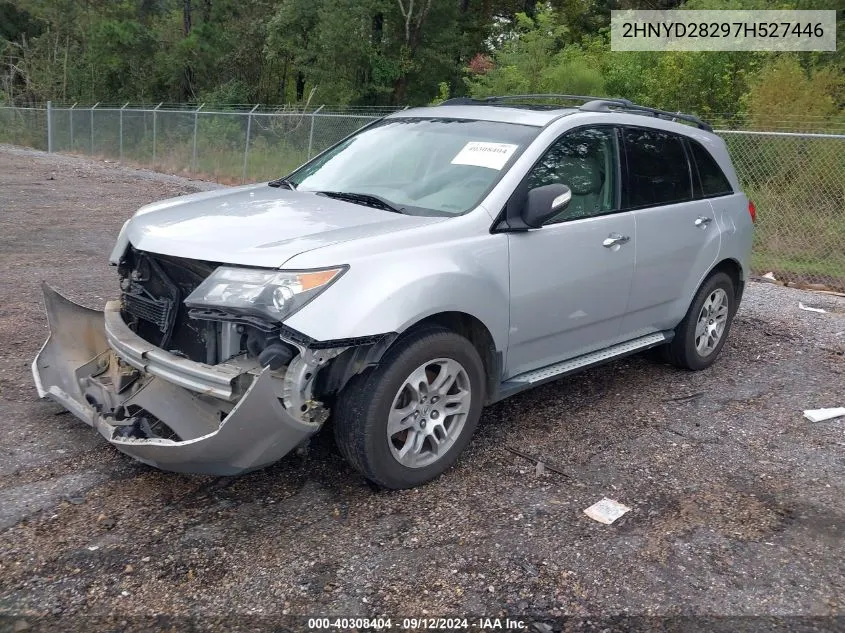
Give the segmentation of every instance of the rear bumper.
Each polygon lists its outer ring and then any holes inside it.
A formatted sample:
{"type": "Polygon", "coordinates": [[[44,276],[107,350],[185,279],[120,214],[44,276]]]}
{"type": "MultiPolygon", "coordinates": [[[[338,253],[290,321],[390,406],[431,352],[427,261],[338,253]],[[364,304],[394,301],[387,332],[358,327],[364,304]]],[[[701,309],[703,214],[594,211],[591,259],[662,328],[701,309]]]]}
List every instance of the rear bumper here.
{"type": "Polygon", "coordinates": [[[230,362],[212,366],[194,362],[155,347],[131,331],[121,319],[118,302],[110,302],[102,313],[69,301],[45,284],[44,299],[51,334],[31,365],[39,396],[54,400],[95,429],[117,449],[145,463],[168,471],[222,475],[232,475],[260,468],[278,460],[318,430],[320,425],[295,418],[283,404],[283,376],[254,364],[230,362]],[[126,437],[124,431],[142,418],[163,421],[180,439],[126,437]]]}

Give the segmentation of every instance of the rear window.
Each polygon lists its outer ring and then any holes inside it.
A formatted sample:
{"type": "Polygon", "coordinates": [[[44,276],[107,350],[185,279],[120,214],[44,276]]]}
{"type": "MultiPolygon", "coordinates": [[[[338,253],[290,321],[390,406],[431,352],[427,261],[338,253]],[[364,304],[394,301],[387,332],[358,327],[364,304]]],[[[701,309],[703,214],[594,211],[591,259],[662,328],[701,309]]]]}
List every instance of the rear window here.
{"type": "Polygon", "coordinates": [[[733,194],[733,189],[724,173],[710,153],[699,142],[689,139],[689,144],[699,177],[700,193],[697,191],[697,197],[710,197],[733,194]]]}
{"type": "Polygon", "coordinates": [[[657,130],[638,128],[624,128],[623,133],[627,167],[627,174],[625,192],[626,208],[635,208],[671,204],[692,199],[692,183],[690,169],[682,139],[677,135],[657,130]]]}

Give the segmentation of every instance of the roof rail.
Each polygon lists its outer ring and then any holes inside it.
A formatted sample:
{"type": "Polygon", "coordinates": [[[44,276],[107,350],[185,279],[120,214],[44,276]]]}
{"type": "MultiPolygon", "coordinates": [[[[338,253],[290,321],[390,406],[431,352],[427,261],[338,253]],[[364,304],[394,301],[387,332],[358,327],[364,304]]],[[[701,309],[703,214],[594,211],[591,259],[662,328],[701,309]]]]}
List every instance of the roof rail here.
{"type": "Polygon", "coordinates": [[[513,95],[493,96],[477,99],[466,97],[460,97],[448,99],[440,104],[444,106],[453,105],[493,105],[501,103],[537,100],[583,101],[585,103],[578,108],[587,112],[609,112],[612,108],[618,111],[647,115],[668,120],[681,120],[693,124],[697,127],[706,131],[712,132],[713,128],[696,116],[679,112],[675,113],[639,105],[629,100],[621,98],[611,98],[592,96],[553,94],[527,94],[525,95],[513,95]]]}
{"type": "Polygon", "coordinates": [[[671,112],[639,105],[633,103],[629,101],[624,104],[620,104],[620,100],[616,99],[599,99],[585,103],[578,109],[589,112],[610,112],[611,108],[625,112],[648,115],[668,120],[682,120],[693,124],[697,127],[706,131],[712,132],[714,128],[696,116],[679,112],[671,112]]]}
{"type": "Polygon", "coordinates": [[[511,95],[493,96],[476,99],[469,97],[460,97],[448,99],[439,105],[475,105],[492,104],[519,101],[542,100],[547,100],[551,99],[588,102],[598,100],[605,100],[627,105],[632,103],[624,99],[606,99],[602,97],[577,95],[553,94],[527,94],[523,95],[511,95]]]}

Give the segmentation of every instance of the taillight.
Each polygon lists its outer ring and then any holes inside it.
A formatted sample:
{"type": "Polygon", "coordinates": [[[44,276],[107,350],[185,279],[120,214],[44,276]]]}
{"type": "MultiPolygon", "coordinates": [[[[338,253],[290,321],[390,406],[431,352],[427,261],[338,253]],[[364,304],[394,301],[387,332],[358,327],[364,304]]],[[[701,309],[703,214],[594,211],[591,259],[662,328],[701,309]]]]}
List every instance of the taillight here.
{"type": "Polygon", "coordinates": [[[748,210],[751,217],[752,223],[756,223],[756,207],[753,201],[749,200],[748,205],[748,210]]]}

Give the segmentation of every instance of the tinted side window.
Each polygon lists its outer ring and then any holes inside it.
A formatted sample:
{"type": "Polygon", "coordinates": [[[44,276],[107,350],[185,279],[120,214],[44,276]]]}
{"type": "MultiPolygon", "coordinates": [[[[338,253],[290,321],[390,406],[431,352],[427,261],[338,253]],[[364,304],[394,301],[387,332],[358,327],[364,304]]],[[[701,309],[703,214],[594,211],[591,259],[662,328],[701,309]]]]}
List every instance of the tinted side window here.
{"type": "Polygon", "coordinates": [[[637,128],[626,128],[623,132],[627,166],[627,178],[625,190],[625,206],[629,208],[662,205],[685,201],[692,199],[692,185],[690,168],[681,138],[673,134],[656,130],[637,128]]]}
{"type": "Polygon", "coordinates": [[[689,140],[688,142],[698,173],[700,182],[701,192],[697,192],[697,196],[709,197],[723,195],[728,195],[733,193],[732,188],[727,178],[711,154],[702,146],[697,141],[689,140]]]}
{"type": "Polygon", "coordinates": [[[616,149],[616,134],[613,128],[599,128],[580,129],[567,133],[554,142],[528,175],[527,182],[529,189],[551,184],[563,184],[569,187],[573,194],[569,206],[545,223],[550,224],[607,213],[616,209],[617,154],[616,149]]]}

